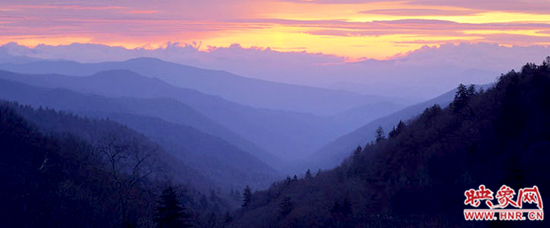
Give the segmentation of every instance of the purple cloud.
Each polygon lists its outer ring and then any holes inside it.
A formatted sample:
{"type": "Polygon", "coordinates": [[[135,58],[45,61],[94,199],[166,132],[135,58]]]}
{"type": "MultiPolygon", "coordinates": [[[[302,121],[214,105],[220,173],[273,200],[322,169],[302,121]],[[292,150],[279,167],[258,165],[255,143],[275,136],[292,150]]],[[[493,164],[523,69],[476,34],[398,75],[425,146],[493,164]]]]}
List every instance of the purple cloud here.
{"type": "Polygon", "coordinates": [[[381,15],[404,16],[457,16],[474,15],[482,12],[478,10],[452,10],[444,9],[446,10],[440,9],[416,9],[404,8],[402,9],[379,9],[373,10],[361,11],[358,13],[369,14],[381,15]]]}

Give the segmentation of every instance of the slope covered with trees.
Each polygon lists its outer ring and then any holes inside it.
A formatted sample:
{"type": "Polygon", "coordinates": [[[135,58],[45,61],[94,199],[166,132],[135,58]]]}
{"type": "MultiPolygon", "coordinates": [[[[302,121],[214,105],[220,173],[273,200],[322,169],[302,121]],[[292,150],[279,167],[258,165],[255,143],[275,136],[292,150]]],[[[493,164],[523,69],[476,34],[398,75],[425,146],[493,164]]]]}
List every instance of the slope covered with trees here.
{"type": "Polygon", "coordinates": [[[550,63],[550,56],[541,65],[527,64],[518,72],[513,71],[501,76],[495,86],[485,91],[476,91],[473,87],[459,86],[453,102],[445,109],[437,105],[426,109],[420,116],[391,130],[388,137],[381,135],[376,141],[359,148],[337,168],[300,179],[290,179],[275,183],[269,190],[252,193],[246,207],[234,214],[238,217],[232,222],[235,227],[362,227],[367,226],[410,227],[436,226],[441,227],[495,225],[524,226],[546,226],[543,222],[526,221],[519,223],[498,221],[488,222],[465,222],[463,213],[466,190],[477,187],[482,184],[495,191],[505,184],[515,189],[538,185],[543,202],[550,200],[550,168],[547,164],[550,160],[550,63]]]}
{"type": "Polygon", "coordinates": [[[121,113],[105,113],[96,112],[83,114],[93,118],[106,118],[125,125],[134,130],[143,134],[158,143],[169,153],[180,160],[183,164],[196,170],[201,171],[199,177],[208,179],[224,190],[237,189],[241,189],[248,185],[258,188],[266,188],[275,180],[281,177],[278,172],[255,157],[235,146],[219,138],[199,131],[191,127],[169,122],[158,118],[136,115],[121,113]]]}
{"type": "Polygon", "coordinates": [[[243,150],[256,156],[264,161],[275,161],[276,157],[237,133],[229,129],[218,121],[205,115],[196,106],[188,105],[192,102],[219,115],[230,115],[228,110],[222,107],[230,106],[239,111],[239,108],[220,98],[185,89],[175,87],[156,79],[147,78],[128,71],[117,71],[107,72],[89,77],[73,77],[58,75],[25,75],[8,72],[0,71],[0,77],[4,79],[0,83],[1,88],[0,95],[3,99],[16,100],[27,104],[47,106],[62,110],[83,110],[111,112],[122,112],[157,117],[168,121],[193,127],[201,131],[221,138],[239,147],[243,150]]]}
{"type": "MultiPolygon", "coordinates": [[[[435,98],[413,105],[407,107],[403,109],[377,119],[370,121],[371,122],[365,121],[361,123],[368,122],[362,126],[328,143],[315,152],[308,156],[304,161],[304,166],[313,169],[328,169],[336,167],[341,161],[352,153],[357,145],[362,145],[366,141],[375,140],[375,132],[379,126],[380,127],[390,130],[398,121],[407,121],[416,117],[422,113],[427,108],[436,104],[443,108],[449,105],[453,100],[457,89],[454,89],[435,98]]],[[[491,84],[487,84],[483,85],[476,85],[476,89],[485,89],[491,86],[491,84]]]]}
{"type": "Polygon", "coordinates": [[[201,176],[180,164],[157,145],[141,135],[113,121],[86,119],[67,113],[46,109],[35,110],[27,106],[3,102],[0,107],[0,182],[4,186],[0,190],[0,218],[2,227],[150,227],[160,222],[154,218],[164,206],[157,202],[165,189],[173,184],[178,203],[185,211],[181,218],[186,223],[204,227],[217,222],[222,213],[230,209],[230,203],[203,177],[200,183],[201,176]],[[192,184],[197,184],[202,190],[197,190],[192,184]],[[182,177],[199,179],[190,180],[182,177]]]}
{"type": "MultiPolygon", "coordinates": [[[[216,184],[232,187],[230,181],[235,181],[235,187],[241,187],[253,180],[264,180],[259,185],[266,187],[277,176],[277,171],[240,147],[247,144],[256,147],[251,143],[234,133],[185,105],[170,99],[111,98],[94,95],[86,95],[63,89],[50,89],[31,86],[22,83],[4,80],[0,80],[0,98],[17,101],[23,104],[29,104],[36,108],[41,106],[54,108],[58,110],[68,110],[84,116],[104,118],[110,117],[145,135],[161,143],[167,152],[178,158],[187,158],[186,164],[192,163],[197,175],[189,175],[199,180],[204,177],[211,180],[215,179],[216,184]],[[229,144],[224,138],[232,139],[229,144]],[[193,156],[200,152],[202,156],[193,156]],[[199,162],[195,159],[204,159],[199,162]],[[243,166],[244,161],[247,165],[243,166]],[[243,173],[247,175],[238,175],[243,173]],[[216,175],[220,173],[224,175],[216,175]]],[[[69,129],[77,133],[80,128],[70,121],[60,122],[47,116],[37,115],[36,119],[48,126],[49,130],[64,129],[69,129]],[[56,123],[60,125],[51,125],[56,123]]]]}

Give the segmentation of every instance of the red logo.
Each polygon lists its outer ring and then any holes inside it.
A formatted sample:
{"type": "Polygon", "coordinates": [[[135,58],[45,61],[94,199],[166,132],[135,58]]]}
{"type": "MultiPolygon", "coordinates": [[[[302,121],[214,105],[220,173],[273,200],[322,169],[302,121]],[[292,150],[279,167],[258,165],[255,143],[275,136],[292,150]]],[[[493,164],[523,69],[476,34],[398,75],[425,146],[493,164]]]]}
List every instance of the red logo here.
{"type": "Polygon", "coordinates": [[[464,202],[465,205],[469,205],[478,208],[483,200],[488,207],[488,209],[464,209],[464,215],[466,220],[497,220],[496,213],[499,214],[498,220],[508,220],[512,221],[517,220],[527,220],[523,213],[526,213],[529,220],[533,221],[537,220],[542,221],[544,217],[542,199],[538,187],[534,186],[531,188],[521,188],[516,194],[515,190],[508,186],[504,185],[497,191],[496,195],[490,190],[483,185],[479,185],[479,189],[472,189],[465,191],[466,200],[464,202]],[[535,204],[538,209],[523,209],[524,203],[535,204]],[[492,200],[497,199],[498,204],[494,206],[492,200]]]}

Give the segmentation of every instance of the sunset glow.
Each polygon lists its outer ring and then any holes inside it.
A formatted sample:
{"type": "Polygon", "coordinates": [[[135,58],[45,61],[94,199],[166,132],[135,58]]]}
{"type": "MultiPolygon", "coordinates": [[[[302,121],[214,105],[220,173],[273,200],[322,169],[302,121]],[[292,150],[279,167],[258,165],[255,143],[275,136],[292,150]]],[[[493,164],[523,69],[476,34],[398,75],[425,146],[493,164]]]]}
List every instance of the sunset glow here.
{"type": "Polygon", "coordinates": [[[165,46],[168,42],[201,43],[201,50],[207,50],[210,46],[226,47],[237,43],[244,47],[259,47],[282,51],[303,51],[350,57],[351,59],[370,58],[384,59],[402,53],[417,49],[424,45],[438,45],[446,43],[476,43],[480,42],[495,43],[507,46],[550,45],[550,4],[544,0],[516,1],[509,0],[497,1],[483,0],[475,1],[467,0],[454,3],[422,0],[377,2],[373,1],[288,1],[262,0],[258,1],[242,0],[228,2],[224,1],[177,1],[169,0],[152,2],[146,1],[124,1],[112,3],[108,1],[89,2],[76,0],[69,3],[38,4],[33,1],[11,1],[0,3],[0,44],[15,42],[28,46],[35,46],[39,44],[62,45],[73,43],[92,43],[131,48],[156,48],[165,46]]]}

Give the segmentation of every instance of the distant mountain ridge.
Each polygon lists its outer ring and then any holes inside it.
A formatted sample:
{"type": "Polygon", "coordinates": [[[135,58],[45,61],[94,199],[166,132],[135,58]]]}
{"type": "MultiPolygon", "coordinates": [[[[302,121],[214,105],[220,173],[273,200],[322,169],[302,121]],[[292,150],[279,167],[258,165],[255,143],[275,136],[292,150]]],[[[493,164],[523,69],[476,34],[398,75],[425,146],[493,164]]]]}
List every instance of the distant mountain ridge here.
{"type": "MultiPolygon", "coordinates": [[[[79,77],[47,74],[31,75],[5,72],[0,74],[0,78],[4,78],[22,82],[36,86],[52,88],[64,88],[81,92],[113,97],[163,98],[172,98],[180,101],[252,142],[282,159],[290,160],[303,157],[307,154],[314,151],[328,141],[332,140],[354,128],[349,125],[355,119],[367,121],[360,116],[368,116],[368,113],[362,114],[346,121],[335,117],[324,117],[311,114],[265,109],[254,108],[234,103],[216,96],[204,94],[194,90],[177,87],[156,78],[149,78],[127,70],[112,70],[97,73],[91,76],[79,77]]],[[[272,161],[273,157],[266,157],[264,153],[257,156],[266,162],[272,161]]],[[[375,116],[384,114],[392,110],[377,111],[375,116]]],[[[248,152],[251,148],[245,148],[248,152]]],[[[359,112],[366,112],[364,109],[359,112]]]]}
{"type": "Polygon", "coordinates": [[[8,63],[0,64],[0,69],[22,73],[43,74],[59,74],[75,76],[87,76],[103,71],[127,69],[148,77],[155,77],[180,87],[194,89],[204,93],[220,96],[235,102],[255,107],[329,115],[338,113],[358,106],[383,102],[399,103],[403,100],[371,95],[363,95],[346,91],[321,88],[273,82],[239,76],[225,71],[203,69],[164,61],[158,59],[142,57],[120,62],[88,63],[85,64],[71,61],[40,61],[20,64],[8,63]]]}
{"type": "MultiPolygon", "coordinates": [[[[238,124],[243,125],[243,121],[246,122],[256,117],[243,116],[243,107],[214,96],[203,94],[192,90],[175,87],[155,78],[147,78],[126,70],[116,70],[107,72],[101,72],[95,75],[86,77],[74,77],[59,75],[27,75],[0,71],[0,78],[17,81],[36,86],[51,88],[64,88],[89,94],[98,94],[104,96],[117,97],[132,102],[137,100],[129,97],[152,99],[156,98],[158,102],[149,104],[155,106],[155,110],[132,110],[142,112],[154,112],[165,119],[194,127],[204,132],[219,136],[237,145],[243,149],[254,153],[264,161],[277,162],[278,159],[261,148],[249,142],[243,137],[232,132],[222,125],[223,123],[238,120],[238,124]],[[191,119],[184,117],[188,115],[193,115],[191,119]],[[183,104],[174,99],[186,102],[183,104]],[[209,115],[208,118],[202,114],[209,115]]],[[[247,109],[255,113],[256,109],[247,109]]],[[[241,131],[247,129],[240,127],[241,131]]],[[[240,126],[236,124],[235,128],[240,126]]]]}

